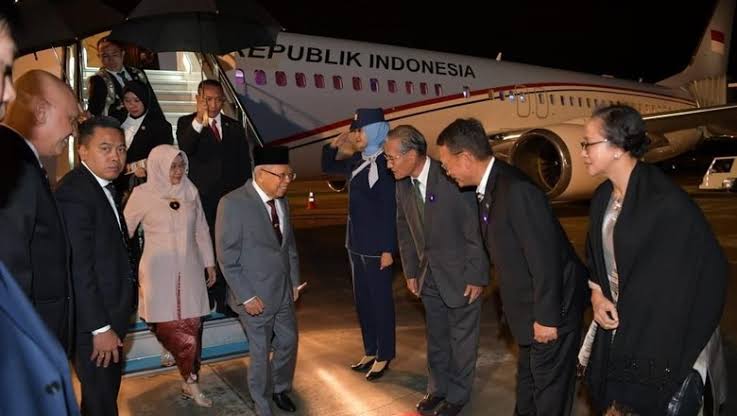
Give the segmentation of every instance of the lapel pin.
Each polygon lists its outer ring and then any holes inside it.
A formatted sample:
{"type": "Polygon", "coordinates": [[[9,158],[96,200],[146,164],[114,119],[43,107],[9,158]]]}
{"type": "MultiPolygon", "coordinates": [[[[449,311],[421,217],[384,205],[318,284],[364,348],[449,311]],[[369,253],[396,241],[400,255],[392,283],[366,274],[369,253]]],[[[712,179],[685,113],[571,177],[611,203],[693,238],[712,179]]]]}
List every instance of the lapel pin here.
{"type": "Polygon", "coordinates": [[[435,202],[436,198],[437,197],[433,194],[431,192],[428,196],[429,201],[431,202],[435,202]]]}

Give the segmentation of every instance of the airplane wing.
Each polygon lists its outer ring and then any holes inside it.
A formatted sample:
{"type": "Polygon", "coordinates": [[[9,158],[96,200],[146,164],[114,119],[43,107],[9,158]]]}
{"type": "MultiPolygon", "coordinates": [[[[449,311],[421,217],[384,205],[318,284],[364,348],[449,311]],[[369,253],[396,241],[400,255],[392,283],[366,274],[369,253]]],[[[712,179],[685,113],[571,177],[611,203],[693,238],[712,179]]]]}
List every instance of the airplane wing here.
{"type": "Polygon", "coordinates": [[[711,132],[719,131],[720,134],[737,135],[737,104],[727,104],[724,105],[667,112],[643,116],[649,133],[664,133],[692,128],[700,126],[707,126],[711,132]]]}

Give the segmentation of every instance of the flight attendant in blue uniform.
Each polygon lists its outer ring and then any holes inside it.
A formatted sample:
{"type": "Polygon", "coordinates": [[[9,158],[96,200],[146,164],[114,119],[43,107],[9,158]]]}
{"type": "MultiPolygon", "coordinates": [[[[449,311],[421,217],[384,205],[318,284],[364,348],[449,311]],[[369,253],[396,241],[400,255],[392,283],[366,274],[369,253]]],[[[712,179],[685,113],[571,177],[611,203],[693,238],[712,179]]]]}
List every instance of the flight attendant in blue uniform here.
{"type": "Polygon", "coordinates": [[[397,251],[396,228],[395,181],[387,167],[387,162],[383,152],[383,145],[389,128],[381,108],[371,109],[357,109],[349,133],[345,133],[324,146],[322,156],[322,169],[325,173],[346,175],[349,181],[349,208],[346,245],[352,266],[354,297],[362,332],[365,354],[359,361],[350,367],[357,371],[364,371],[370,368],[365,377],[370,381],[381,377],[388,368],[389,363],[395,356],[395,314],[392,288],[393,268],[393,253],[397,251]]]}

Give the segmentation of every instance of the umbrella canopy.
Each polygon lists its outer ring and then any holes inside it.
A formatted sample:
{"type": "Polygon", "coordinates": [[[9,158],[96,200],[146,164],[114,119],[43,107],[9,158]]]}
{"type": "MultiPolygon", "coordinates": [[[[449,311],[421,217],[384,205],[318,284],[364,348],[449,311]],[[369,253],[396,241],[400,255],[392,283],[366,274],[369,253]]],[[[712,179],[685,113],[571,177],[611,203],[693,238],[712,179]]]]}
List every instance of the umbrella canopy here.
{"type": "Polygon", "coordinates": [[[119,41],[136,44],[155,52],[172,51],[188,51],[205,53],[224,54],[254,46],[269,46],[274,44],[282,26],[259,5],[251,0],[142,0],[130,13],[127,22],[113,28],[109,38],[119,41]]]}
{"type": "Polygon", "coordinates": [[[16,5],[17,26],[14,32],[19,55],[23,55],[52,47],[65,46],[92,35],[109,29],[125,20],[125,14],[119,10],[108,5],[103,2],[94,0],[21,0],[16,5]]]}

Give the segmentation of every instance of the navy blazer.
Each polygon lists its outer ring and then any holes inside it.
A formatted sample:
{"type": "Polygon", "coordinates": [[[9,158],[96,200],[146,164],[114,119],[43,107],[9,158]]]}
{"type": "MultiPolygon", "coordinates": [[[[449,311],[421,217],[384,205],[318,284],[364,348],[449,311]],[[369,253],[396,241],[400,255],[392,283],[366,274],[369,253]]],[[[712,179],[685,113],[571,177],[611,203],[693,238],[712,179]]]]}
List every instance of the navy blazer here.
{"type": "Polygon", "coordinates": [[[386,157],[382,154],[376,159],[379,177],[378,181],[370,188],[368,182],[369,166],[365,168],[354,177],[350,178],[352,171],[362,163],[361,154],[357,153],[350,159],[336,160],[337,150],[328,144],[323,147],[322,160],[322,169],[324,173],[344,175],[348,178],[349,200],[349,212],[347,224],[346,248],[352,252],[365,255],[377,256],[384,252],[393,253],[397,252],[395,181],[387,166],[386,157]]]}
{"type": "Polygon", "coordinates": [[[65,353],[60,344],[49,331],[3,263],[0,262],[0,346],[0,369],[0,383],[3,387],[0,394],[0,415],[78,415],[79,411],[71,383],[71,374],[65,353]]]}

